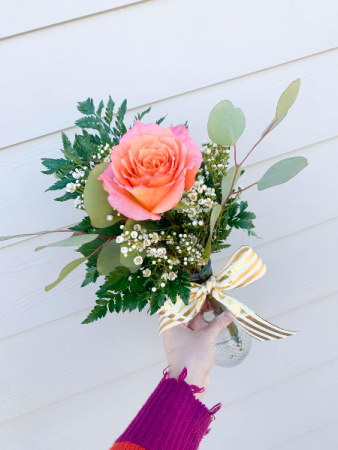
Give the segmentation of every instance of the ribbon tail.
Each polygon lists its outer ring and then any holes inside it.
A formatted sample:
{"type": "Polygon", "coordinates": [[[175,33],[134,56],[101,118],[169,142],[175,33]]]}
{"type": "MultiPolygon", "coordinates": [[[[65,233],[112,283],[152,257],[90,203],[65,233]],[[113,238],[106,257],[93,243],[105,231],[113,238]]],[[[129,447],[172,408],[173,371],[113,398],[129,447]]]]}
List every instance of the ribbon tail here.
{"type": "Polygon", "coordinates": [[[260,341],[266,341],[286,338],[287,337],[299,333],[296,331],[292,331],[286,330],[275,325],[264,319],[257,314],[250,308],[234,298],[228,295],[223,293],[222,297],[215,295],[215,298],[229,310],[233,316],[236,323],[247,333],[254,338],[260,341]]]}

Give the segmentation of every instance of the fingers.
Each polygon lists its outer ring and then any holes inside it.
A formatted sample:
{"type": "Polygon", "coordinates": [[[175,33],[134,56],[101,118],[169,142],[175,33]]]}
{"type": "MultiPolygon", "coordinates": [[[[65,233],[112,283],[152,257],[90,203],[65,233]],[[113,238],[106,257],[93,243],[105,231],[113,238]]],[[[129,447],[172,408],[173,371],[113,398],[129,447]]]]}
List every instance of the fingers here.
{"type": "Polygon", "coordinates": [[[210,324],[207,325],[206,330],[211,336],[212,338],[216,339],[216,338],[220,332],[224,330],[232,321],[233,319],[231,313],[227,311],[215,317],[210,324]]]}
{"type": "Polygon", "coordinates": [[[187,327],[193,330],[194,331],[196,331],[200,329],[205,326],[205,323],[203,322],[202,315],[199,313],[188,323],[187,327]]]}

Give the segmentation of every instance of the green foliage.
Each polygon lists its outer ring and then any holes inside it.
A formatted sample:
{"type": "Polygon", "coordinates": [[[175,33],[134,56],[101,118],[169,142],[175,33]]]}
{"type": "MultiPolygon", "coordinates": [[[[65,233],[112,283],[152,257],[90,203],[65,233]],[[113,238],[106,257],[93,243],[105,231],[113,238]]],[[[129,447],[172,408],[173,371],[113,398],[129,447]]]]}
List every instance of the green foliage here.
{"type": "Polygon", "coordinates": [[[82,283],[81,287],[84,287],[91,283],[95,283],[97,280],[99,276],[99,274],[95,265],[89,261],[88,261],[86,265],[87,266],[86,271],[86,273],[84,281],[82,283]]]}
{"type": "Polygon", "coordinates": [[[208,121],[208,133],[211,140],[216,143],[222,145],[234,145],[238,140],[242,134],[245,128],[245,116],[240,108],[235,108],[233,104],[228,100],[224,100],[216,105],[211,112],[208,121]]]}
{"type": "Polygon", "coordinates": [[[141,113],[137,113],[134,117],[134,124],[137,120],[141,121],[143,117],[151,111],[151,107],[149,107],[149,108],[141,113]]]}
{"type": "Polygon", "coordinates": [[[232,228],[248,230],[253,230],[254,226],[252,222],[256,217],[254,213],[247,211],[248,204],[247,201],[241,201],[240,203],[236,202],[229,210],[228,225],[232,228]]]}
{"type": "Polygon", "coordinates": [[[307,166],[307,159],[303,157],[299,156],[297,157],[287,158],[278,162],[269,168],[262,178],[257,183],[258,190],[262,190],[278,185],[282,184],[288,181],[296,175],[303,169],[307,166]]]}

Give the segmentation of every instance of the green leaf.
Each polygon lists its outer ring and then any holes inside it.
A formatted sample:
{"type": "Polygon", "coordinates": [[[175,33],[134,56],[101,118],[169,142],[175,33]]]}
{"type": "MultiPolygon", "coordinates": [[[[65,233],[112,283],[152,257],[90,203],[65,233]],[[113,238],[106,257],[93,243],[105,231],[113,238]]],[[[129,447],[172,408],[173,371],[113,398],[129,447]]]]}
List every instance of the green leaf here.
{"type": "Polygon", "coordinates": [[[114,300],[110,300],[108,306],[110,314],[111,313],[113,313],[115,309],[115,307],[114,300]]]}
{"type": "Polygon", "coordinates": [[[121,310],[122,308],[122,298],[121,294],[117,294],[117,296],[115,298],[115,310],[118,314],[121,310]]]}
{"type": "Polygon", "coordinates": [[[107,305],[96,305],[85,320],[81,323],[83,324],[87,324],[95,321],[101,318],[105,317],[105,316],[107,313],[107,305]]]}
{"type": "Polygon", "coordinates": [[[115,104],[110,95],[109,97],[108,103],[107,105],[104,119],[106,123],[110,126],[111,122],[112,122],[114,109],[115,104]]]}
{"type": "Polygon", "coordinates": [[[83,102],[78,102],[78,104],[77,108],[81,113],[85,114],[90,115],[95,113],[95,109],[94,105],[93,100],[92,98],[87,98],[87,100],[83,102]]]}
{"type": "Polygon", "coordinates": [[[273,186],[282,184],[288,181],[296,175],[303,169],[307,166],[307,160],[303,157],[300,156],[296,157],[288,158],[278,162],[268,169],[268,170],[258,182],[257,184],[258,190],[263,190],[269,188],[273,186]]]}
{"type": "Polygon", "coordinates": [[[222,206],[218,204],[213,208],[210,218],[210,232],[203,256],[208,261],[210,257],[211,249],[211,242],[215,225],[222,211],[222,206]]]}
{"type": "Polygon", "coordinates": [[[211,140],[216,143],[222,145],[234,145],[242,134],[245,128],[245,116],[240,108],[234,108],[234,106],[229,100],[224,100],[216,105],[211,112],[208,121],[208,133],[211,140]]]}
{"type": "Polygon", "coordinates": [[[71,193],[72,192],[66,192],[63,196],[56,198],[55,197],[55,201],[59,201],[61,202],[66,201],[68,200],[77,198],[79,194],[75,192],[71,193]]]}
{"type": "Polygon", "coordinates": [[[60,190],[66,187],[68,183],[69,183],[75,180],[72,179],[71,181],[69,178],[65,177],[55,182],[52,186],[48,188],[45,192],[50,191],[60,190]]]}
{"type": "Polygon", "coordinates": [[[117,241],[112,240],[103,247],[99,254],[97,261],[97,269],[100,275],[109,275],[120,263],[120,245],[115,242],[117,241]]]}
{"type": "Polygon", "coordinates": [[[3,241],[15,238],[27,237],[30,236],[41,235],[51,233],[51,231],[47,231],[42,231],[34,233],[18,235],[0,236],[0,241],[3,241]]]}
{"type": "MultiPolygon", "coordinates": [[[[127,253],[127,257],[126,255],[125,257],[121,250],[120,255],[120,263],[124,266],[129,268],[130,269],[135,269],[134,271],[138,270],[140,269],[140,265],[136,265],[134,261],[134,257],[140,256],[144,259],[146,255],[146,249],[142,250],[141,252],[136,249],[132,251],[127,253]]],[[[124,247],[122,243],[121,248],[124,247]]]]}
{"type": "Polygon", "coordinates": [[[241,175],[241,172],[240,167],[233,166],[225,174],[223,178],[221,183],[222,199],[222,206],[236,184],[241,175]]]}
{"type": "Polygon", "coordinates": [[[171,226],[170,222],[165,219],[163,219],[160,221],[147,220],[143,221],[137,221],[132,219],[128,219],[125,224],[124,231],[133,231],[136,224],[139,224],[143,230],[152,231],[159,231],[167,229],[171,226]]]}
{"type": "Polygon", "coordinates": [[[100,235],[96,234],[88,234],[86,235],[82,235],[72,236],[64,240],[56,242],[42,246],[36,248],[35,251],[39,251],[47,247],[60,246],[71,246],[82,245],[92,241],[98,237],[100,235]]]}
{"type": "Polygon", "coordinates": [[[194,205],[189,205],[185,204],[182,200],[180,200],[177,205],[172,209],[176,210],[191,209],[196,209],[196,206],[194,205]]]}
{"type": "Polygon", "coordinates": [[[292,106],[294,103],[298,95],[301,83],[301,79],[297,79],[288,86],[288,88],[284,91],[279,100],[278,103],[276,111],[276,117],[278,120],[281,116],[285,115],[292,106]]]}
{"type": "Polygon", "coordinates": [[[108,168],[109,163],[100,163],[93,168],[89,174],[84,191],[84,206],[91,220],[92,225],[97,228],[103,228],[112,225],[113,222],[105,220],[107,215],[116,215],[117,213],[110,205],[108,202],[108,193],[103,188],[103,182],[96,179],[108,168]]]}
{"type": "Polygon", "coordinates": [[[125,277],[129,277],[131,274],[130,270],[127,267],[119,266],[112,272],[110,273],[108,281],[110,284],[113,283],[114,283],[125,277]]]}
{"type": "Polygon", "coordinates": [[[156,124],[159,125],[165,120],[168,114],[167,112],[167,114],[156,121],[156,124]]]}
{"type": "Polygon", "coordinates": [[[263,132],[262,135],[263,136],[274,129],[286,116],[288,114],[286,113],[283,115],[278,119],[274,118],[273,120],[267,127],[263,132]]]}
{"type": "Polygon", "coordinates": [[[142,120],[143,117],[151,111],[151,107],[150,107],[146,110],[145,110],[141,113],[137,113],[137,114],[134,118],[134,122],[138,120],[142,120]]]}
{"type": "Polygon", "coordinates": [[[104,104],[102,100],[101,100],[98,108],[96,113],[100,118],[101,116],[101,114],[104,107],[104,104]]]}
{"type": "Polygon", "coordinates": [[[81,285],[81,287],[84,287],[91,283],[95,283],[96,282],[99,275],[98,270],[97,272],[96,266],[88,265],[90,264],[88,261],[87,266],[85,278],[81,285]]]}
{"type": "Polygon", "coordinates": [[[80,258],[76,260],[75,260],[68,264],[62,269],[58,278],[55,282],[49,285],[45,288],[45,291],[49,291],[52,289],[62,281],[74,270],[85,261],[88,259],[85,256],[84,258],[80,258]]]}
{"type": "Polygon", "coordinates": [[[273,129],[285,118],[288,111],[294,103],[298,95],[301,83],[301,79],[297,79],[289,85],[287,89],[283,92],[279,100],[277,105],[275,117],[269,125],[262,134],[263,137],[265,135],[273,129]]]}

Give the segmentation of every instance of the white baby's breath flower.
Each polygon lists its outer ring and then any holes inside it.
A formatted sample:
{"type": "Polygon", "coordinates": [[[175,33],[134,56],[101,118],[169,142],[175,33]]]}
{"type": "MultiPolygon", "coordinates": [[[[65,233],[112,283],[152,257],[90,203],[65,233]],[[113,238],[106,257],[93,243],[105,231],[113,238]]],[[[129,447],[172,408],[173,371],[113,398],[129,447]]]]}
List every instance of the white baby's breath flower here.
{"type": "Polygon", "coordinates": [[[168,276],[169,280],[173,281],[174,280],[176,279],[176,274],[174,272],[170,272],[168,276]]]}
{"type": "Polygon", "coordinates": [[[151,240],[153,243],[157,243],[159,241],[159,237],[158,233],[153,233],[151,239],[151,240]]]}
{"type": "Polygon", "coordinates": [[[150,269],[145,269],[143,272],[143,276],[145,277],[149,277],[151,274],[151,273],[150,269]]]}
{"type": "Polygon", "coordinates": [[[133,262],[137,265],[141,265],[143,262],[143,258],[140,256],[136,256],[133,261],[135,261],[133,262]]]}
{"type": "Polygon", "coordinates": [[[128,253],[128,248],[126,247],[121,247],[121,252],[124,254],[128,253]]]}
{"type": "Polygon", "coordinates": [[[143,242],[145,247],[149,247],[151,245],[151,241],[148,239],[144,239],[144,241],[143,242]]]}
{"type": "Polygon", "coordinates": [[[136,239],[138,235],[137,231],[132,231],[131,233],[131,237],[134,239],[136,239]]]}
{"type": "Polygon", "coordinates": [[[122,237],[121,235],[116,238],[116,243],[120,243],[124,242],[124,240],[123,235],[122,237]]]}
{"type": "Polygon", "coordinates": [[[189,197],[191,201],[196,201],[197,199],[198,198],[196,193],[192,192],[193,193],[188,194],[188,198],[189,197]]]}
{"type": "Polygon", "coordinates": [[[66,186],[66,191],[71,193],[75,192],[75,191],[77,187],[75,183],[68,183],[66,186]]]}
{"type": "Polygon", "coordinates": [[[164,272],[161,277],[162,279],[167,280],[169,275],[167,274],[169,273],[164,272]]]}
{"type": "Polygon", "coordinates": [[[163,246],[161,249],[160,247],[157,251],[157,255],[160,257],[162,257],[166,254],[166,250],[163,246]]]}
{"type": "Polygon", "coordinates": [[[112,221],[113,220],[113,216],[111,215],[107,215],[106,218],[107,221],[112,221]]]}
{"type": "Polygon", "coordinates": [[[157,250],[154,248],[148,248],[148,252],[150,256],[155,256],[157,254],[157,250]]]}
{"type": "Polygon", "coordinates": [[[141,225],[139,224],[135,224],[133,228],[134,228],[135,231],[140,231],[141,229],[141,225]]]}

